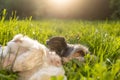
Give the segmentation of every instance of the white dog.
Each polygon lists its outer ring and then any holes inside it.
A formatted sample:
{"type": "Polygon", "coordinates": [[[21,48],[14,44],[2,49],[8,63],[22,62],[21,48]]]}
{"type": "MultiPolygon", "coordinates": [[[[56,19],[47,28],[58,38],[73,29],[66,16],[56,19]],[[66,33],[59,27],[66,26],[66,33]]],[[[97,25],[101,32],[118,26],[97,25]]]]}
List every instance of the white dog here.
{"type": "Polygon", "coordinates": [[[3,54],[11,53],[9,54],[13,57],[10,57],[9,61],[6,60],[5,61],[5,67],[7,64],[8,66],[8,61],[10,65],[10,63],[13,63],[14,59],[16,54],[18,54],[18,56],[17,56],[13,66],[13,71],[15,71],[19,72],[19,80],[46,80],[48,79],[41,78],[46,75],[47,78],[49,76],[49,80],[51,76],[57,76],[61,74],[63,77],[64,75],[64,69],[62,67],[61,63],[61,59],[55,54],[51,54],[47,48],[43,45],[39,43],[39,42],[21,34],[19,34],[17,35],[9,42],[8,43],[6,47],[3,52],[3,54]],[[45,73],[48,69],[49,72],[45,73]],[[42,76],[40,77],[36,76],[38,75],[42,76]],[[57,74],[55,70],[59,71],[57,72],[57,74]],[[50,73],[52,75],[49,75],[50,73]],[[44,75],[43,73],[44,71],[44,75]]]}
{"type": "Polygon", "coordinates": [[[57,54],[53,52],[49,52],[44,60],[44,64],[43,64],[42,68],[41,68],[29,79],[32,80],[50,80],[51,78],[51,76],[57,76],[55,77],[62,76],[63,78],[63,80],[67,80],[66,76],[64,76],[65,72],[62,66],[61,59],[57,54]]]}

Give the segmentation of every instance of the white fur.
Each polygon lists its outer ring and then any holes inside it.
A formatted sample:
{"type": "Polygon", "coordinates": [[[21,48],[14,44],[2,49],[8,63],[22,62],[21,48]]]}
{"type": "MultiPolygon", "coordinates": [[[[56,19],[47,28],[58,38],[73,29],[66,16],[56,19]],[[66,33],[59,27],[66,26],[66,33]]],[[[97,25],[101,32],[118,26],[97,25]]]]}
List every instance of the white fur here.
{"type": "Polygon", "coordinates": [[[50,65],[51,66],[40,68],[42,69],[38,69],[40,70],[34,74],[29,80],[50,80],[51,76],[63,76],[63,79],[66,80],[66,76],[65,78],[64,73],[65,73],[63,68],[62,67],[58,67],[50,65]]]}
{"type": "Polygon", "coordinates": [[[42,66],[35,74],[31,76],[29,80],[50,80],[51,76],[57,76],[55,77],[62,76],[64,80],[68,80],[67,79],[65,75],[65,72],[62,66],[61,59],[57,54],[54,53],[56,52],[49,52],[45,58],[44,57],[44,62],[42,66]]]}
{"type": "Polygon", "coordinates": [[[1,44],[0,47],[0,56],[4,55],[3,54],[2,55],[3,51],[1,44]]]}
{"type": "Polygon", "coordinates": [[[10,62],[11,64],[13,61],[13,59],[17,51],[18,52],[19,52],[13,67],[13,71],[18,71],[19,73],[19,80],[44,80],[46,79],[42,79],[40,78],[44,76],[46,76],[47,77],[48,75],[50,79],[50,76],[56,76],[60,75],[64,76],[64,69],[62,68],[61,59],[59,56],[54,53],[54,54],[49,52],[47,48],[43,45],[39,43],[39,42],[21,34],[16,35],[9,43],[8,41],[8,43],[5,50],[4,49],[4,54],[7,53],[13,54],[10,56],[12,56],[10,62]],[[41,77],[37,77],[40,75],[41,77]],[[36,79],[33,79],[34,78],[36,79]]]}

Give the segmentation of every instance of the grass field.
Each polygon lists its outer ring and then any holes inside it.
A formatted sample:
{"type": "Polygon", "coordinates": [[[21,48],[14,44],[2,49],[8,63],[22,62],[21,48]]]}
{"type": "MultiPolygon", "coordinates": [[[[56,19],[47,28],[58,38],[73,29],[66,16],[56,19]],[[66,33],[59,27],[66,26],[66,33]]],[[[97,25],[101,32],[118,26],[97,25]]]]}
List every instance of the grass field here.
{"type": "MultiPolygon", "coordinates": [[[[32,21],[29,19],[19,21],[15,19],[7,21],[3,21],[5,20],[3,18],[0,22],[0,44],[2,45],[6,45],[7,42],[13,38],[13,36],[19,33],[21,33],[39,41],[41,43],[45,44],[47,39],[48,39],[53,36],[64,36],[66,39],[68,43],[73,43],[82,44],[88,47],[90,51],[93,55],[96,55],[96,58],[90,58],[90,55],[86,55],[85,57],[86,61],[85,63],[81,63],[76,60],[73,60],[63,65],[66,72],[66,76],[68,77],[68,80],[120,80],[120,21],[95,21],[89,22],[91,21],[70,20],[48,20],[32,21]]],[[[15,80],[16,78],[16,74],[13,73],[4,69],[0,68],[0,80],[15,80]]]]}

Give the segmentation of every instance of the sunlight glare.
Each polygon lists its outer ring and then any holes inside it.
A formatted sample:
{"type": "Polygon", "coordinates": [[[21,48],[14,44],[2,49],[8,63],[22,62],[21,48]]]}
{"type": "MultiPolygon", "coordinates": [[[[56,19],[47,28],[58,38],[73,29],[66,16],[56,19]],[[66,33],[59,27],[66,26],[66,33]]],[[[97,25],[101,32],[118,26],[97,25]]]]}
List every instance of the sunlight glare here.
{"type": "Polygon", "coordinates": [[[56,4],[62,4],[60,5],[65,4],[69,3],[70,0],[52,0],[50,1],[56,4]]]}
{"type": "Polygon", "coordinates": [[[54,5],[61,7],[60,6],[70,5],[70,4],[72,0],[49,0],[51,4],[52,3],[54,5]]]}

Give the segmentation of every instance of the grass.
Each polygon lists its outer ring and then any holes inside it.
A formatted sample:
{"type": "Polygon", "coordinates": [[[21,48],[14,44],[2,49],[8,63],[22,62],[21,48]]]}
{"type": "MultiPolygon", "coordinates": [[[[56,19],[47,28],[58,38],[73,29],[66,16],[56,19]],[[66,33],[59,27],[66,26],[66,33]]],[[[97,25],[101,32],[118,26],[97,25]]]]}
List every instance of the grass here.
{"type": "MultiPolygon", "coordinates": [[[[96,58],[90,57],[90,55],[89,54],[85,56],[86,62],[84,63],[80,63],[79,61],[75,60],[73,60],[63,65],[66,72],[66,76],[68,77],[68,80],[120,80],[120,21],[88,21],[68,20],[48,20],[32,21],[31,19],[21,20],[20,21],[15,18],[7,21],[4,20],[4,15],[0,22],[0,44],[2,45],[6,45],[7,42],[13,38],[13,36],[19,33],[21,33],[39,41],[41,43],[46,45],[46,40],[53,36],[64,36],[66,39],[68,43],[73,43],[82,44],[88,47],[89,47],[90,52],[94,55],[96,55],[96,58]]],[[[14,73],[4,69],[0,68],[0,80],[16,80],[17,75],[14,73]]]]}

